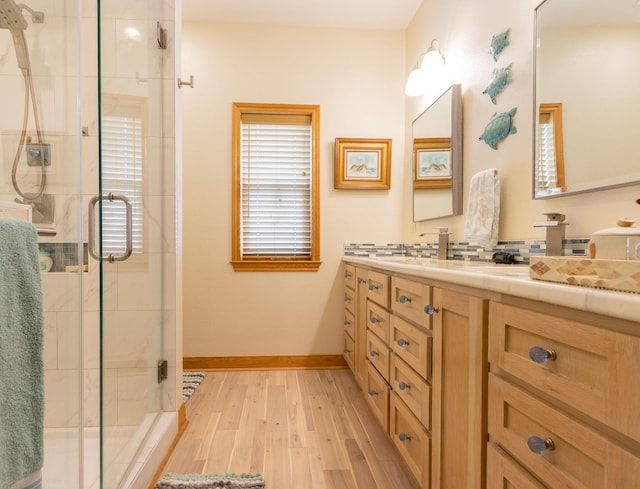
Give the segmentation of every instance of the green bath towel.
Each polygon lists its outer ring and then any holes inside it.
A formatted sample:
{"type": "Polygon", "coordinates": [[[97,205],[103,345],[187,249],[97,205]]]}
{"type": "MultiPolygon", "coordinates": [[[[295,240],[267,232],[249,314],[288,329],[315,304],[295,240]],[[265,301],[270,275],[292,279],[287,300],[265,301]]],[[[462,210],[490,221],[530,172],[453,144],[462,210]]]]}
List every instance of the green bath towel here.
{"type": "Polygon", "coordinates": [[[41,488],[41,471],[43,463],[44,374],[43,355],[43,318],[41,281],[38,256],[37,232],[32,224],[8,219],[0,218],[0,489],[15,488],[41,488]]]}

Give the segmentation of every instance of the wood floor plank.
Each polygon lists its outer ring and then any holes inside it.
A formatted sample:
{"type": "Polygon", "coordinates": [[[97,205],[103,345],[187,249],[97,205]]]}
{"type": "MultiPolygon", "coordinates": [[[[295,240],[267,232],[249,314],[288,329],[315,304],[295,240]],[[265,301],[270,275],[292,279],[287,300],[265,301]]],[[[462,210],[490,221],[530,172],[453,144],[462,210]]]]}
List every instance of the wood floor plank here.
{"type": "Polygon", "coordinates": [[[328,398],[323,395],[318,396],[311,396],[311,404],[316,429],[315,431],[317,439],[324,470],[343,470],[348,468],[348,463],[345,449],[342,441],[339,437],[332,419],[332,406],[328,398]]]}
{"type": "Polygon", "coordinates": [[[420,489],[368,405],[351,372],[347,370],[284,370],[280,371],[259,371],[207,372],[205,379],[187,403],[188,426],[171,455],[163,472],[200,473],[229,471],[262,473],[270,489],[420,489]]]}

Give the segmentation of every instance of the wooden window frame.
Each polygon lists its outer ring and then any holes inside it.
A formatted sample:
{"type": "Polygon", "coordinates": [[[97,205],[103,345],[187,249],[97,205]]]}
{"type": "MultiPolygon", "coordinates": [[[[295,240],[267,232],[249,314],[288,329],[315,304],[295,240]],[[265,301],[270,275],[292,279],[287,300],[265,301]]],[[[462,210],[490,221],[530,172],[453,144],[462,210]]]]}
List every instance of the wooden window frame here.
{"type": "Polygon", "coordinates": [[[317,271],[321,265],[320,256],[319,183],[319,146],[320,106],[314,105],[273,104],[243,103],[233,102],[232,107],[232,258],[231,263],[235,271],[317,271]],[[299,115],[308,115],[311,119],[312,137],[311,160],[311,214],[312,218],[311,233],[311,255],[307,258],[300,258],[292,256],[279,256],[243,257],[242,252],[241,234],[242,224],[241,162],[241,123],[242,115],[250,113],[256,114],[299,115]]]}

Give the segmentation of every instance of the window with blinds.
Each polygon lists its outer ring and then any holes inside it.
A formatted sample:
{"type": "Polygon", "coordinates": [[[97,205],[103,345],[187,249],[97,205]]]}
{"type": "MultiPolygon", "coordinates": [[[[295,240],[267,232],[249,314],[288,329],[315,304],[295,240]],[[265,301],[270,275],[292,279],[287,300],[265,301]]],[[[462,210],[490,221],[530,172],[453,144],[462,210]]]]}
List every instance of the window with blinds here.
{"type": "Polygon", "coordinates": [[[537,181],[536,186],[536,192],[551,193],[556,189],[560,189],[565,190],[562,135],[562,104],[541,104],[539,113],[538,130],[538,139],[536,177],[537,181]]]}
{"type": "MultiPolygon", "coordinates": [[[[142,199],[144,179],[143,171],[144,161],[144,100],[132,97],[120,98],[105,96],[103,103],[101,171],[102,177],[102,194],[112,193],[126,196],[132,204],[133,224],[132,229],[134,253],[142,253],[143,241],[142,199]]],[[[101,225],[103,254],[122,254],[126,249],[126,208],[122,202],[103,200],[101,225]]]]}
{"type": "Polygon", "coordinates": [[[235,150],[234,167],[234,211],[234,250],[233,262],[236,269],[250,270],[269,269],[317,269],[318,251],[317,170],[317,114],[306,106],[273,106],[233,104],[237,112],[234,116],[234,145],[235,150]]]}

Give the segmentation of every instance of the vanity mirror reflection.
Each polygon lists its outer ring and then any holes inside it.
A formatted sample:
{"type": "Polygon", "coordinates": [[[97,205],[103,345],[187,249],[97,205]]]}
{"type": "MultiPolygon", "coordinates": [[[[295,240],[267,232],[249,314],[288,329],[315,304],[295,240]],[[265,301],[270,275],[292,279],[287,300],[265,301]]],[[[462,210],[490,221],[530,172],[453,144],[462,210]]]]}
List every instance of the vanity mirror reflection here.
{"type": "Polygon", "coordinates": [[[640,50],[640,4],[630,0],[546,0],[536,9],[535,84],[535,115],[533,196],[537,199],[554,197],[640,183],[640,140],[638,133],[637,113],[640,108],[640,64],[637,57],[640,50]],[[549,105],[560,107],[561,118],[549,117],[549,105]]]}
{"type": "Polygon", "coordinates": [[[441,96],[412,122],[413,159],[412,183],[413,195],[413,221],[416,222],[461,214],[462,210],[462,109],[461,88],[460,84],[453,84],[441,96]]]}

